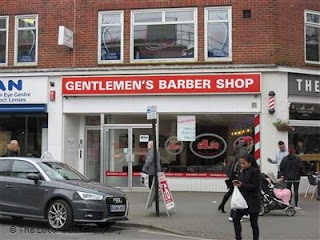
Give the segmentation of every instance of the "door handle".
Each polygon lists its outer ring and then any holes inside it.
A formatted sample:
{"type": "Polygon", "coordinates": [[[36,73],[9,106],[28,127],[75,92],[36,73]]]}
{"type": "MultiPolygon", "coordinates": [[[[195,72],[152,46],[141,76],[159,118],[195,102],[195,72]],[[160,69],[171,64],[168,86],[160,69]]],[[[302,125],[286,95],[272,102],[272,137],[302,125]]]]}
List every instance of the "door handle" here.
{"type": "Polygon", "coordinates": [[[14,187],[10,184],[6,184],[5,187],[6,188],[12,188],[14,187]]]}

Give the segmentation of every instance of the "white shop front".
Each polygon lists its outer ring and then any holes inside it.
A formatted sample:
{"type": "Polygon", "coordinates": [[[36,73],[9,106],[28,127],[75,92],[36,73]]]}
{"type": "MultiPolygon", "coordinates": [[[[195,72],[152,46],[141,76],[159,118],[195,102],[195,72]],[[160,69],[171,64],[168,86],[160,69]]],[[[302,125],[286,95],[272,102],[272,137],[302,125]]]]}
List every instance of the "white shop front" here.
{"type": "MultiPolygon", "coordinates": [[[[161,164],[173,190],[216,191],[224,191],[224,173],[227,166],[234,157],[234,149],[238,139],[242,136],[247,135],[256,136],[255,119],[261,113],[261,73],[224,73],[220,74],[169,74],[147,75],[70,76],[63,77],[57,86],[61,87],[62,100],[57,100],[57,106],[60,104],[63,117],[61,123],[59,119],[53,117],[49,123],[57,127],[62,124],[62,137],[63,141],[61,158],[82,172],[89,178],[119,187],[140,187],[139,178],[147,148],[147,142],[153,138],[150,120],[147,120],[146,111],[148,106],[157,106],[158,113],[157,128],[157,140],[161,157],[161,164]],[[195,133],[196,137],[195,141],[177,141],[177,120],[178,116],[194,116],[196,124],[195,133]]],[[[50,107],[52,114],[60,108],[53,105],[50,107]]],[[[52,140],[51,149],[55,153],[55,139],[52,140]]]]}

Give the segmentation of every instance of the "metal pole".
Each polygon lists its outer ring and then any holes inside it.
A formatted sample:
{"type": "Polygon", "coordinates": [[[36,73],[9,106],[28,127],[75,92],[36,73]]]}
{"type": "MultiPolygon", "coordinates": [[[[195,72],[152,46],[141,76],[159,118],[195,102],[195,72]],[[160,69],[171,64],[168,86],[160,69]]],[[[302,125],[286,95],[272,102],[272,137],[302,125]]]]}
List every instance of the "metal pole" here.
{"type": "Polygon", "coordinates": [[[154,160],[154,168],[155,172],[154,179],[154,184],[155,196],[156,216],[158,217],[160,216],[159,211],[159,198],[158,193],[159,189],[158,176],[158,169],[157,160],[158,162],[157,155],[157,149],[156,132],[156,119],[152,119],[153,140],[154,160]]]}

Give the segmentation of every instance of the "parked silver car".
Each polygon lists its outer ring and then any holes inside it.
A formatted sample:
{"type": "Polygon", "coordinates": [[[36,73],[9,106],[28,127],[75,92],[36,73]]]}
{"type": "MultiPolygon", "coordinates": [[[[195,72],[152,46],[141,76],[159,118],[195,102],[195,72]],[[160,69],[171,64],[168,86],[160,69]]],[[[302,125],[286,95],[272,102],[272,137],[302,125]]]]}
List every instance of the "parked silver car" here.
{"type": "Polygon", "coordinates": [[[70,228],[75,223],[95,223],[100,226],[109,226],[118,221],[128,220],[128,201],[121,190],[95,182],[91,182],[78,172],[65,163],[34,158],[6,157],[0,159],[0,215],[10,216],[16,219],[29,218],[47,219],[49,226],[54,229],[59,230],[64,230],[70,228]]]}

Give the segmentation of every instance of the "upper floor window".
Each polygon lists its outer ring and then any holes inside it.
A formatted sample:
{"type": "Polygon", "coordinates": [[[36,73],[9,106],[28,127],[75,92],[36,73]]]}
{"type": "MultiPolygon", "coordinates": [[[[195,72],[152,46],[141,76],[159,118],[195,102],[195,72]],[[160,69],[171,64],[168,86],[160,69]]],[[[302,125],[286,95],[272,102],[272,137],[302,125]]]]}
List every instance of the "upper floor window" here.
{"type": "Polygon", "coordinates": [[[6,17],[1,17],[0,15],[0,65],[5,65],[7,64],[8,52],[8,23],[9,17],[5,16],[6,17]]]}
{"type": "Polygon", "coordinates": [[[149,61],[170,61],[174,60],[181,61],[193,61],[197,59],[197,22],[196,24],[197,14],[196,9],[169,9],[161,10],[141,10],[132,12],[131,47],[131,60],[135,62],[149,61]]]}
{"type": "Polygon", "coordinates": [[[37,60],[38,38],[38,15],[26,15],[24,16],[16,16],[15,28],[15,64],[28,65],[33,64],[31,65],[37,64],[37,60]]]}
{"type": "Polygon", "coordinates": [[[231,7],[215,7],[211,8],[206,8],[205,11],[205,60],[220,61],[232,61],[232,46],[231,42],[232,40],[231,11],[231,7]]]}
{"type": "Polygon", "coordinates": [[[99,12],[99,26],[98,47],[98,62],[101,63],[123,62],[123,11],[110,11],[106,12],[99,12]]]}
{"type": "Polygon", "coordinates": [[[305,61],[309,63],[315,63],[320,64],[320,12],[312,11],[305,11],[305,61]]]}

